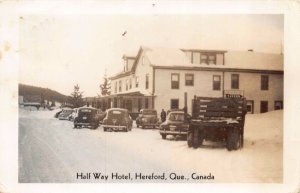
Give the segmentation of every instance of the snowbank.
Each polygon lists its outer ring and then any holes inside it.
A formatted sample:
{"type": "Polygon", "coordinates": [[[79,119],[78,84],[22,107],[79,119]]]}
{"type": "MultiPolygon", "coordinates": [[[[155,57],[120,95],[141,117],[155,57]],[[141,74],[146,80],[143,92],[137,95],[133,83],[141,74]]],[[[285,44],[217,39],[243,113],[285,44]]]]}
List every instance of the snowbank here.
{"type": "Polygon", "coordinates": [[[248,114],[246,115],[245,126],[245,138],[248,140],[254,141],[261,140],[270,140],[277,143],[277,142],[282,143],[283,137],[283,110],[275,110],[277,111],[266,112],[268,113],[256,114],[248,114]]]}
{"type": "Polygon", "coordinates": [[[283,146],[282,142],[283,126],[282,121],[283,111],[277,111],[261,114],[247,115],[245,126],[245,143],[243,149],[229,152],[223,144],[210,144],[205,142],[203,146],[197,149],[188,148],[185,138],[176,140],[170,137],[163,141],[158,130],[142,129],[134,127],[131,132],[104,132],[102,126],[95,130],[85,129],[74,129],[71,121],[61,121],[54,118],[55,111],[31,111],[19,109],[19,142],[20,146],[19,153],[19,175],[21,182],[88,182],[74,179],[74,174],[79,171],[84,172],[98,171],[106,173],[116,172],[125,173],[129,172],[158,173],[164,172],[168,173],[173,172],[188,175],[194,172],[205,174],[211,173],[215,178],[214,182],[272,183],[283,183],[283,146]]]}

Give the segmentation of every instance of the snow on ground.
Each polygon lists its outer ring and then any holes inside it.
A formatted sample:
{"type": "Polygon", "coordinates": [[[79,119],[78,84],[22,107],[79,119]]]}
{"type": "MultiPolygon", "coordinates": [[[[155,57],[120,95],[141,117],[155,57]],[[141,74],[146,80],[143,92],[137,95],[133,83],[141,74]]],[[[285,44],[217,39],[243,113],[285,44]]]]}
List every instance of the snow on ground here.
{"type": "MultiPolygon", "coordinates": [[[[283,166],[282,149],[283,125],[282,121],[283,111],[277,111],[266,113],[246,116],[244,149],[230,152],[221,144],[204,143],[204,147],[196,149],[188,148],[185,140],[171,137],[163,141],[157,130],[133,128],[132,132],[104,132],[102,126],[95,130],[86,129],[73,129],[72,122],[59,120],[54,117],[55,111],[43,111],[19,109],[19,182],[96,182],[92,180],[76,180],[76,172],[99,172],[109,174],[113,172],[124,173],[140,173],[149,174],[153,172],[157,174],[174,172],[178,174],[183,174],[189,177],[194,172],[206,175],[210,173],[214,176],[214,181],[198,181],[202,182],[259,182],[281,183],[283,178],[283,166]]],[[[169,182],[199,182],[190,180],[191,181],[166,181],[169,182]]]]}

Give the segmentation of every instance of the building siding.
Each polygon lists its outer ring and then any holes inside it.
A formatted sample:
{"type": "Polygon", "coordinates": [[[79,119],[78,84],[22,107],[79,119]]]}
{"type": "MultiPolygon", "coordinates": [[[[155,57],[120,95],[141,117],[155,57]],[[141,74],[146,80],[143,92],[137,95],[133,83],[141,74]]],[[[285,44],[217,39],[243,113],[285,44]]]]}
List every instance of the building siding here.
{"type": "Polygon", "coordinates": [[[239,74],[239,89],[235,89],[243,91],[244,95],[247,100],[254,100],[254,113],[260,113],[260,101],[268,101],[268,107],[269,111],[274,110],[274,105],[275,101],[283,101],[283,75],[277,74],[269,74],[269,90],[261,90],[261,73],[246,73],[228,72],[224,72],[224,80],[223,77],[223,72],[202,71],[175,70],[161,69],[155,69],[155,106],[158,110],[165,109],[170,109],[170,99],[179,99],[179,108],[184,108],[184,92],[188,92],[188,112],[191,113],[191,102],[194,95],[212,97],[223,97],[223,79],[224,81],[224,90],[231,90],[231,74],[239,74]],[[179,82],[179,89],[171,89],[171,73],[177,73],[180,75],[179,82]],[[213,90],[213,75],[217,75],[221,76],[221,90],[213,90]],[[185,74],[194,74],[194,86],[185,86],[185,74]]]}
{"type": "Polygon", "coordinates": [[[191,112],[191,102],[194,95],[214,97],[222,97],[222,81],[221,84],[221,90],[213,90],[213,75],[221,75],[222,77],[222,72],[202,71],[175,70],[161,69],[156,69],[155,72],[155,106],[157,110],[166,109],[170,109],[170,99],[179,99],[179,108],[184,108],[184,92],[188,92],[188,112],[191,112]],[[179,89],[171,89],[171,73],[178,73],[180,77],[179,80],[179,89]],[[185,86],[185,74],[194,74],[194,86],[185,86]]]}

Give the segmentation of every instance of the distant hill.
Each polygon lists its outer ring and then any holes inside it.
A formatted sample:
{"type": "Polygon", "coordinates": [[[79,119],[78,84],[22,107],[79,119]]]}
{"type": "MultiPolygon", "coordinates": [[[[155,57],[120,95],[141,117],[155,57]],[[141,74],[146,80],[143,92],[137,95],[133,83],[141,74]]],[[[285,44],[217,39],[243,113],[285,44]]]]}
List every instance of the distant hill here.
{"type": "Polygon", "coordinates": [[[24,102],[40,102],[43,97],[44,100],[55,101],[62,103],[66,101],[67,97],[67,96],[60,93],[56,91],[46,88],[39,87],[21,84],[19,84],[19,95],[23,96],[24,98],[24,102]]]}

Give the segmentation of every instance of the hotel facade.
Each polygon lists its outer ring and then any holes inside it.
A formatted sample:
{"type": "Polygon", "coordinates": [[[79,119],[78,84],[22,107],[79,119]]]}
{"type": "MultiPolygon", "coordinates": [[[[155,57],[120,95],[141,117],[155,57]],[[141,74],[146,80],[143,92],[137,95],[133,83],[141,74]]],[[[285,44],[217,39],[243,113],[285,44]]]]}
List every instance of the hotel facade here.
{"type": "Polygon", "coordinates": [[[181,49],[154,47],[147,47],[141,46],[136,56],[123,56],[124,64],[123,70],[119,73],[110,77],[111,83],[111,95],[98,99],[97,106],[103,109],[114,107],[119,107],[128,109],[134,117],[138,113],[140,109],[146,108],[157,109],[159,113],[162,110],[176,109],[184,107],[184,93],[187,92],[188,96],[188,112],[191,112],[192,99],[194,95],[212,97],[225,97],[235,95],[239,95],[246,97],[248,113],[262,113],[283,108],[283,79],[284,81],[283,55],[279,54],[257,53],[252,50],[244,51],[209,50],[191,49],[181,49]]]}

